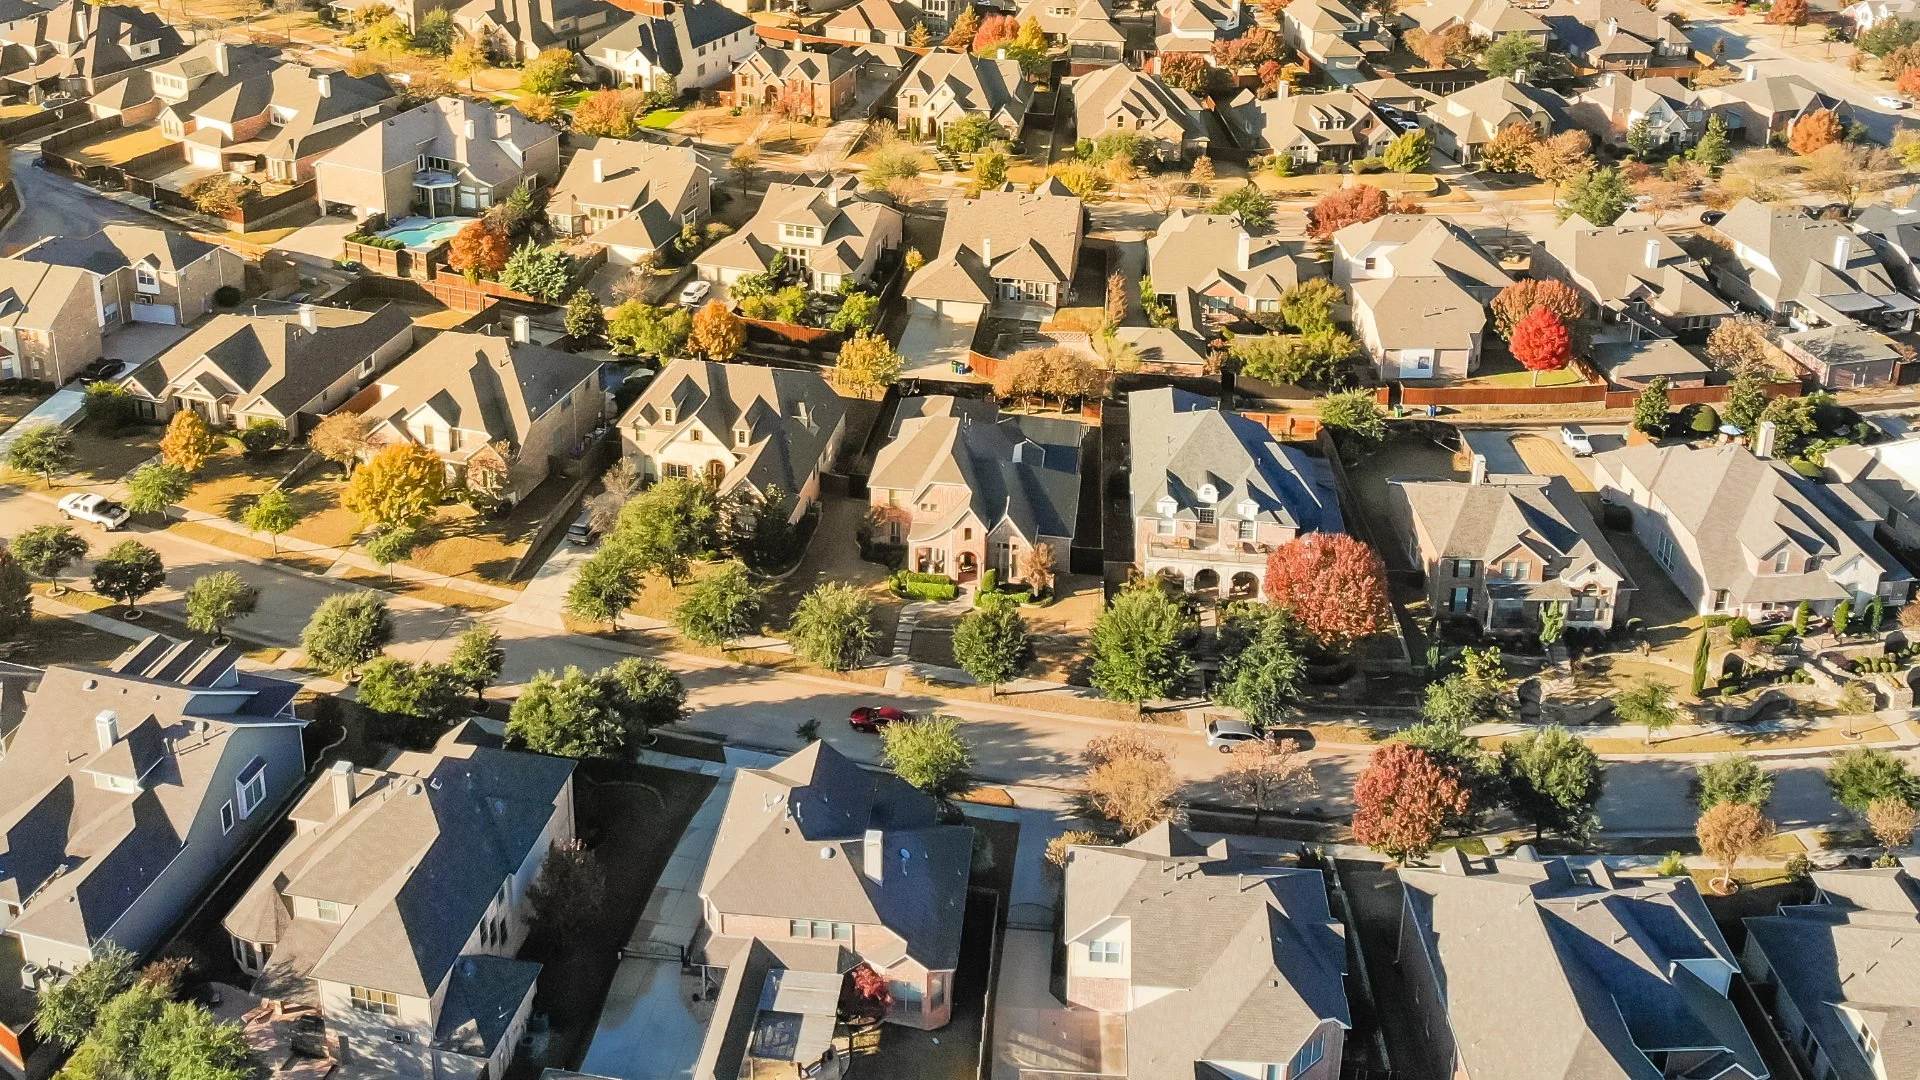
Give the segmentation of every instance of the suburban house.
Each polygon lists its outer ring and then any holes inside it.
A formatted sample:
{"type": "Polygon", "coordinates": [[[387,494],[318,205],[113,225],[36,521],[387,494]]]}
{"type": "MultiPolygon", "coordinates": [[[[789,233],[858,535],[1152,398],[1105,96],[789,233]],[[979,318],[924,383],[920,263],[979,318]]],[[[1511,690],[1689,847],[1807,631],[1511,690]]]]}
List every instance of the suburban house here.
{"type": "Polygon", "coordinates": [[[891,774],[867,771],[819,740],[769,768],[737,771],[698,889],[705,935],[692,959],[720,989],[694,1076],[803,1075],[790,1064],[781,1072],[742,1071],[745,1058],[817,1059],[834,1028],[833,1006],[850,972],[864,965],[885,978],[892,996],[885,1022],[926,1030],[944,1027],[951,1016],[970,874],[973,829],[940,822],[933,800],[891,774]],[[809,1016],[772,1030],[754,1020],[775,995],[766,991],[794,978],[827,991],[824,1021],[809,1016]],[[806,1056],[780,1043],[808,1042],[806,1056]]]}
{"type": "Polygon", "coordinates": [[[1199,214],[1175,208],[1147,241],[1147,273],[1156,296],[1169,297],[1181,328],[1189,332],[1207,332],[1257,314],[1278,314],[1280,295],[1302,282],[1325,274],[1319,262],[1308,253],[1304,242],[1254,235],[1235,216],[1199,214]]]}
{"type": "Polygon", "coordinates": [[[6,1015],[0,1017],[0,1061],[23,1068],[30,1016],[13,1014],[18,989],[37,990],[79,970],[109,941],[139,956],[156,949],[278,817],[278,808],[302,783],[305,771],[302,727],[292,708],[299,684],[238,671],[241,647],[205,648],[151,634],[106,664],[0,668],[0,928],[8,941],[6,1015]]]}
{"type": "Polygon", "coordinates": [[[1164,822],[1120,847],[1071,846],[1065,868],[1066,997],[1069,1004],[1098,1014],[1100,1062],[1084,1072],[1140,1080],[1186,1080],[1199,1076],[1333,1080],[1341,1075],[1345,1037],[1353,1025],[1345,989],[1348,953],[1344,925],[1329,909],[1327,884],[1322,870],[1276,864],[1276,856],[1242,851],[1231,838],[1204,844],[1179,826],[1164,822]]]}
{"type": "Polygon", "coordinates": [[[1594,304],[1603,323],[1602,336],[1634,340],[1686,334],[1697,340],[1734,311],[1711,289],[1701,266],[1666,233],[1640,215],[1629,213],[1611,226],[1596,226],[1575,214],[1536,243],[1530,270],[1535,278],[1562,280],[1580,289],[1594,304]]]}
{"type": "Polygon", "coordinates": [[[1622,878],[1597,858],[1582,868],[1563,858],[1542,858],[1525,845],[1509,858],[1470,858],[1455,849],[1437,853],[1438,868],[1401,868],[1404,902],[1396,959],[1415,1000],[1416,1014],[1408,1018],[1424,1034],[1430,1074],[1482,1080],[1536,1080],[1583,1077],[1714,1077],[1720,1080],[1761,1080],[1770,1074],[1729,996],[1740,967],[1690,878],[1622,878]]]}
{"type": "Polygon", "coordinates": [[[0,258],[0,378],[24,378],[64,384],[101,356],[107,321],[97,275],[80,267],[18,258],[0,258]]]}
{"type": "Polygon", "coordinates": [[[1225,410],[1217,399],[1165,387],[1128,394],[1132,460],[1130,474],[1135,564],[1146,576],[1167,578],[1194,592],[1238,599],[1261,597],[1269,551],[1307,533],[1345,530],[1330,467],[1325,460],[1278,442],[1260,422],[1225,410]]]}
{"type": "Polygon", "coordinates": [[[621,7],[636,14],[599,39],[583,56],[610,84],[653,91],[703,89],[730,80],[733,71],[758,46],[751,19],[715,0],[624,0],[621,7]]]}
{"type": "Polygon", "coordinates": [[[1026,555],[1040,544],[1050,545],[1056,566],[1066,566],[1079,512],[1081,447],[1089,428],[1069,419],[1001,414],[992,400],[916,396],[901,398],[889,441],[878,453],[869,480],[871,506],[880,523],[874,530],[875,542],[906,547],[911,571],[946,575],[965,584],[987,569],[995,572],[1002,583],[1023,579],[1026,555]]]}
{"type": "Polygon", "coordinates": [[[1846,445],[1833,448],[1824,457],[1823,468],[1829,491],[1859,511],[1858,521],[1869,523],[1876,539],[1907,555],[1920,555],[1920,439],[1904,438],[1867,445],[1846,445]]]}
{"type": "Polygon", "coordinates": [[[1000,129],[1006,139],[1017,144],[1035,90],[1016,61],[979,57],[963,52],[932,50],[918,57],[897,89],[896,104],[899,125],[912,139],[938,142],[946,128],[966,117],[982,117],[1000,129]]]}
{"type": "Polygon", "coordinates": [[[1244,20],[1249,24],[1253,21],[1240,0],[1155,0],[1154,50],[1159,53],[1194,52],[1209,54],[1216,40],[1238,36],[1244,20]]]}
{"type": "Polygon", "coordinates": [[[904,228],[904,214],[887,203],[861,198],[856,176],[834,175],[806,176],[792,183],[772,183],[754,216],[739,229],[697,256],[695,263],[700,278],[725,287],[744,275],[769,271],[777,258],[803,271],[814,291],[833,292],[844,282],[865,283],[874,280],[882,259],[901,248],[904,228]]]}
{"type": "Polygon", "coordinates": [[[1038,23],[1051,46],[1065,48],[1070,63],[1079,67],[1116,65],[1125,57],[1127,43],[1126,33],[1115,22],[1107,0],[1027,0],[1017,15],[1023,27],[1030,19],[1038,23]]]}
{"type": "Polygon", "coordinates": [[[1682,30],[1634,0],[1554,0],[1539,14],[1551,32],[1553,50],[1567,55],[1580,72],[1616,72],[1633,79],[1667,76],[1677,79],[1690,79],[1699,69],[1691,42],[1682,30]]]}
{"type": "Polygon", "coordinates": [[[630,266],[680,237],[684,224],[701,222],[710,211],[711,175],[692,149],[630,140],[573,136],[574,152],[547,202],[547,215],[557,235],[588,238],[608,251],[608,262],[616,266],[630,266]]]}
{"type": "Polygon", "coordinates": [[[1130,130],[1143,141],[1143,154],[1159,162],[1176,162],[1206,153],[1211,142],[1204,105],[1188,91],[1169,86],[1156,76],[1133,70],[1124,64],[1101,67],[1075,80],[1071,85],[1075,130],[1093,137],[1110,130],[1130,130]]]}
{"type": "Polygon", "coordinates": [[[995,305],[1033,306],[1048,314],[1068,303],[1086,225],[1086,214],[1081,200],[1051,181],[1031,193],[1005,189],[984,191],[976,198],[949,201],[941,251],[908,280],[902,294],[917,307],[963,322],[975,322],[995,305]]]}
{"type": "Polygon", "coordinates": [[[1298,166],[1328,162],[1342,163],[1380,155],[1399,133],[1379,117],[1364,99],[1347,92],[1292,95],[1283,79],[1276,97],[1261,99],[1250,90],[1241,90],[1219,113],[1235,145],[1244,150],[1287,156],[1298,166]]]}
{"type": "Polygon", "coordinates": [[[121,379],[143,417],[162,423],[184,408],[194,411],[211,426],[242,429],[257,420],[283,424],[290,438],[300,438],[320,418],[341,405],[377,373],[414,348],[415,332],[411,318],[397,305],[387,304],[374,311],[304,305],[291,315],[218,315],[121,379]]]}
{"type": "Polygon", "coordinates": [[[1547,605],[1559,605],[1567,626],[1608,630],[1624,624],[1636,583],[1576,493],[1564,478],[1514,474],[1485,475],[1484,462],[1476,462],[1472,481],[1389,479],[1393,516],[1403,536],[1408,560],[1424,577],[1431,611],[1468,619],[1489,630],[1537,630],[1547,605]]]}
{"type": "Polygon", "coordinates": [[[358,217],[382,215],[393,221],[411,215],[430,217],[477,216],[527,182],[543,188],[560,174],[559,134],[552,127],[531,121],[517,111],[459,96],[433,100],[365,128],[316,161],[317,196],[324,211],[358,217]]]}
{"type": "Polygon", "coordinates": [[[1799,74],[1760,77],[1758,64],[1750,63],[1743,69],[1743,81],[1700,91],[1701,99],[1712,113],[1722,116],[1732,137],[1757,145],[1767,145],[1775,139],[1789,139],[1795,125],[1803,118],[1819,111],[1832,111],[1843,127],[1854,121],[1851,104],[1823,92],[1799,74]]]}
{"type": "Polygon", "coordinates": [[[1346,89],[1371,105],[1390,109],[1407,114],[1407,118],[1417,121],[1420,114],[1440,100],[1440,94],[1431,81],[1424,79],[1418,87],[1398,77],[1386,77],[1353,84],[1346,89]]]}
{"type": "Polygon", "coordinates": [[[855,104],[861,59],[852,49],[835,47],[826,49],[780,48],[768,44],[753,52],[733,72],[732,90],[722,98],[738,106],[763,106],[773,109],[782,103],[782,94],[790,95],[798,118],[828,122],[848,118],[855,104]]]}
{"type": "Polygon", "coordinates": [[[1877,1080],[1898,1075],[1920,1049],[1910,1018],[1920,1006],[1920,991],[1911,978],[1920,944],[1910,930],[1920,918],[1920,887],[1907,866],[1812,872],[1815,903],[1780,905],[1773,913],[1743,918],[1747,941],[1740,957],[1742,968],[1806,1075],[1840,1080],[1877,1080]]]}
{"type": "Polygon", "coordinates": [[[1699,613],[1738,615],[1756,621],[1791,617],[1802,601],[1824,616],[1843,600],[1862,610],[1877,596],[1890,609],[1905,604],[1912,590],[1913,577],[1872,538],[1873,526],[1826,491],[1771,457],[1773,433],[1769,422],[1756,433],[1754,451],[1735,444],[1708,447],[1636,445],[1596,454],[1594,482],[1604,500],[1630,509],[1635,535],[1699,613]]]}
{"type": "Polygon", "coordinates": [[[221,289],[231,289],[236,298],[245,283],[245,258],[230,248],[202,241],[186,234],[149,226],[110,223],[88,236],[45,238],[15,254],[14,259],[85,271],[94,282],[103,323],[109,331],[132,321],[188,325],[212,311],[221,289]]]}
{"type": "Polygon", "coordinates": [[[9,84],[13,92],[25,92],[36,98],[57,92],[90,98],[137,68],[166,60],[184,50],[184,41],[171,23],[157,12],[125,4],[95,4],[82,0],[66,0],[0,30],[0,83],[9,84]]]}
{"type": "Polygon", "coordinates": [[[791,501],[789,520],[798,521],[819,498],[821,477],[834,460],[845,431],[845,403],[819,373],[743,364],[729,364],[679,359],[657,375],[619,421],[623,456],[647,483],[666,478],[701,478],[720,496],[739,491],[767,500],[776,492],[791,501]]]}
{"type": "Polygon", "coordinates": [[[1920,294],[1920,269],[1916,262],[1920,257],[1920,205],[1920,196],[1899,207],[1869,206],[1860,209],[1852,222],[1852,227],[1874,251],[1897,284],[1910,295],[1920,294]]]}
{"type": "Polygon", "coordinates": [[[1389,51],[1392,37],[1363,5],[1342,0],[1296,0],[1280,13],[1280,34],[1283,41],[1294,48],[1303,60],[1324,71],[1337,84],[1357,82],[1365,78],[1365,62],[1370,58],[1379,58],[1389,51]]]}
{"type": "Polygon", "coordinates": [[[1590,347],[1589,357],[1612,387],[1637,390],[1645,388],[1654,378],[1665,378],[1670,388],[1706,386],[1713,369],[1692,350],[1670,337],[1648,337],[1625,340],[1596,340],[1590,347]]]}
{"type": "MultiPolygon", "coordinates": [[[[461,0],[395,0],[389,5],[410,31],[418,30],[421,20],[436,10],[446,10],[450,12],[459,7],[461,0]]],[[[344,23],[351,14],[365,6],[363,0],[328,0],[327,7],[331,8],[336,17],[344,23]]]]}
{"type": "Polygon", "coordinates": [[[564,48],[579,53],[604,36],[625,17],[621,6],[602,0],[471,0],[455,10],[455,26],[485,46],[491,54],[510,61],[523,62],[550,48],[564,48]]]}
{"type": "Polygon", "coordinates": [[[504,1076],[528,1022],[541,964],[514,958],[529,931],[528,892],[551,849],[575,839],[573,759],[508,750],[477,721],[467,721],[442,735],[430,751],[401,753],[382,768],[363,768],[338,760],[290,811],[293,833],[222,921],[236,962],[263,996],[316,1006],[324,1023],[326,1048],[342,1065],[392,1076],[478,1080],[504,1076]]]}
{"type": "Polygon", "coordinates": [[[411,442],[437,452],[446,464],[449,481],[511,504],[526,496],[553,472],[555,459],[575,458],[606,413],[606,396],[599,386],[600,361],[531,344],[528,319],[517,317],[510,336],[447,330],[380,376],[368,388],[342,406],[370,419],[368,456],[395,442],[411,442]]]}
{"type": "Polygon", "coordinates": [[[1594,136],[1596,140],[1618,149],[1626,148],[1629,131],[1644,122],[1654,150],[1679,150],[1693,145],[1705,131],[1708,112],[1699,94],[1666,75],[1635,80],[1610,71],[1602,76],[1602,84],[1580,94],[1567,110],[1574,123],[1594,136]]]}
{"type": "Polygon", "coordinates": [[[1333,273],[1335,282],[1350,288],[1354,330],[1386,379],[1465,379],[1478,367],[1486,322],[1485,306],[1512,280],[1463,228],[1446,221],[1422,216],[1393,214],[1346,227],[1334,234],[1333,273]]]}
{"type": "Polygon", "coordinates": [[[1465,29],[1472,37],[1492,40],[1510,34],[1519,34],[1533,39],[1545,47],[1551,33],[1545,22],[1532,12],[1508,0],[1426,0],[1426,2],[1401,9],[1398,16],[1429,34],[1438,34],[1457,26],[1465,29]]]}
{"type": "Polygon", "coordinates": [[[914,29],[925,24],[930,36],[936,28],[926,12],[916,5],[899,0],[860,0],[838,12],[825,23],[824,36],[837,41],[904,46],[909,45],[914,29]]]}
{"type": "Polygon", "coordinates": [[[1420,114],[1420,124],[1434,140],[1434,149],[1466,167],[1477,166],[1482,150],[1502,129],[1515,124],[1530,126],[1542,140],[1569,125],[1565,101],[1547,90],[1504,78],[1494,78],[1446,96],[1420,114]]]}
{"type": "Polygon", "coordinates": [[[1920,0],[1856,0],[1856,2],[1840,8],[1840,16],[1852,22],[1855,36],[1866,32],[1883,23],[1899,21],[1920,21],[1920,0]]]}

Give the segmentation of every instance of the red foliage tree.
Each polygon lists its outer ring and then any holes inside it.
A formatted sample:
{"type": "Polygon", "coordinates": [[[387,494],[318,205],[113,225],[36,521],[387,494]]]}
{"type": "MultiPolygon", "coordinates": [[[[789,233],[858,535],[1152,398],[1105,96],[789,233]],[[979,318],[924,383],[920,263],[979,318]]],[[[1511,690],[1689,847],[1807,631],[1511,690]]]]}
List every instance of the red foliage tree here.
{"type": "Polygon", "coordinates": [[[1167,85],[1199,95],[1207,92],[1215,70],[1202,55],[1195,53],[1163,53],[1158,56],[1158,68],[1161,78],[1167,85]]]}
{"type": "Polygon", "coordinates": [[[1271,604],[1289,609],[1300,627],[1326,647],[1340,647],[1384,630],[1392,620],[1382,562],[1368,545],[1343,533],[1309,533],[1275,549],[1268,559],[1264,593],[1271,604]]]}
{"type": "Polygon", "coordinates": [[[1539,372],[1559,370],[1567,366],[1572,357],[1572,339],[1566,325],[1558,314],[1545,306],[1533,308],[1515,327],[1510,343],[1510,351],[1522,365],[1533,372],[1536,385],[1539,372]]]}
{"type": "Polygon", "coordinates": [[[1571,324],[1587,318],[1587,302],[1584,294],[1566,282],[1555,279],[1523,279],[1504,288],[1489,305],[1494,315],[1496,329],[1504,339],[1510,340],[1518,323],[1536,308],[1545,307],[1559,316],[1564,323],[1571,324]]]}
{"type": "Polygon", "coordinates": [[[1764,20],[1776,25],[1795,28],[1805,24],[1808,18],[1809,10],[1807,0],[1776,0],[1764,20]]]}
{"type": "Polygon", "coordinates": [[[1833,111],[1822,109],[1808,114],[1793,125],[1789,139],[1789,146],[1796,155],[1809,156],[1828,145],[1839,142],[1844,134],[1843,127],[1833,111]]]}
{"type": "Polygon", "coordinates": [[[883,1019],[891,1007],[892,997],[886,978],[868,964],[862,963],[850,971],[842,986],[838,1009],[843,1019],[849,1023],[877,1023],[883,1019]]]}
{"type": "Polygon", "coordinates": [[[1909,68],[1901,74],[1895,82],[1896,89],[1904,95],[1920,95],[1920,68],[1909,68]]]}
{"type": "Polygon", "coordinates": [[[449,246],[448,266],[472,280],[495,275],[505,266],[510,254],[508,236],[485,219],[475,219],[456,233],[449,246]]]}
{"type": "Polygon", "coordinates": [[[1371,221],[1391,211],[1392,204],[1385,191],[1370,185],[1360,184],[1332,192],[1318,200],[1309,212],[1309,235],[1320,240],[1329,240],[1336,231],[1349,225],[1371,221]]]}
{"type": "Polygon", "coordinates": [[[1357,841],[1397,860],[1418,859],[1432,849],[1449,817],[1466,813],[1469,803],[1469,791],[1452,769],[1443,766],[1422,749],[1395,741],[1375,751],[1355,784],[1352,830],[1357,841]]]}
{"type": "Polygon", "coordinates": [[[1264,62],[1277,60],[1280,55],[1280,43],[1278,37],[1271,31],[1254,26],[1237,38],[1214,41],[1212,54],[1217,64],[1225,68],[1254,67],[1264,62]]]}
{"type": "Polygon", "coordinates": [[[986,54],[1018,37],[1020,26],[1017,18],[1011,15],[988,15],[982,21],[974,37],[972,51],[977,54],[986,54]]]}

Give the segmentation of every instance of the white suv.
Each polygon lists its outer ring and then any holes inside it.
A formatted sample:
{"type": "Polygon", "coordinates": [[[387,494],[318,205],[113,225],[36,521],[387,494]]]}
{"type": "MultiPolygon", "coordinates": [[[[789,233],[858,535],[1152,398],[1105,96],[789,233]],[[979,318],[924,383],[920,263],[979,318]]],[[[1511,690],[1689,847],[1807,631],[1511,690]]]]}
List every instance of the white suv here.
{"type": "Polygon", "coordinates": [[[1561,441],[1575,457],[1590,456],[1595,452],[1589,435],[1576,425],[1565,425],[1560,428],[1561,441]]]}

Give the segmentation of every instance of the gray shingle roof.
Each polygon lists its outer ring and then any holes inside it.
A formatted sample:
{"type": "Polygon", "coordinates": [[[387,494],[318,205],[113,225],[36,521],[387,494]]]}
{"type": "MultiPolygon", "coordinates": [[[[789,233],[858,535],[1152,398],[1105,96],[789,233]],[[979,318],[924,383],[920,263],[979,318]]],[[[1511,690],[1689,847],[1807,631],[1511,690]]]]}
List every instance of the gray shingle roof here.
{"type": "Polygon", "coordinates": [[[917,493],[934,484],[956,484],[968,489],[969,499],[952,520],[917,523],[911,540],[944,534],[968,508],[989,531],[1008,520],[1031,545],[1046,537],[1072,538],[1076,529],[1080,490],[1080,447],[1089,429],[1071,420],[1020,415],[1000,415],[992,402],[976,402],[939,396],[902,398],[896,417],[895,436],[879,451],[869,480],[871,487],[896,488],[917,493]]]}
{"type": "Polygon", "coordinates": [[[1696,261],[1685,253],[1670,237],[1642,215],[1629,214],[1611,226],[1595,226],[1575,214],[1540,242],[1549,254],[1597,304],[1616,308],[1637,299],[1669,318],[1725,316],[1732,313],[1732,308],[1711,291],[1696,261]]]}
{"type": "Polygon", "coordinates": [[[530,120],[512,108],[494,108],[485,103],[462,97],[449,97],[427,102],[368,127],[324,156],[321,163],[382,173],[414,164],[422,154],[463,163],[476,178],[493,186],[524,176],[527,157],[532,148],[559,139],[556,130],[530,120]],[[469,139],[466,133],[469,122],[475,135],[469,139]]]}
{"type": "Polygon", "coordinates": [[[1282,293],[1302,281],[1325,276],[1323,264],[1306,253],[1304,242],[1250,235],[1236,216],[1195,214],[1175,208],[1147,242],[1149,275],[1157,293],[1174,295],[1222,289],[1249,304],[1258,300],[1277,300],[1282,293]],[[1246,255],[1243,266],[1240,253],[1244,236],[1246,255]]]}
{"type": "Polygon", "coordinates": [[[215,251],[216,246],[181,232],[153,227],[109,223],[99,231],[85,236],[50,236],[13,256],[23,260],[84,268],[104,276],[142,261],[150,261],[159,271],[177,272],[215,251]]]}
{"type": "Polygon", "coordinates": [[[590,357],[528,344],[513,343],[506,336],[446,331],[378,377],[377,382],[391,390],[366,411],[378,431],[384,424],[400,430],[406,415],[422,405],[430,405],[447,424],[470,431],[484,431],[490,441],[505,440],[516,448],[522,444],[535,422],[582,383],[595,378],[603,363],[590,357]]]}
{"type": "MultiPolygon", "coordinates": [[[[782,247],[779,225],[783,222],[811,223],[823,227],[822,248],[837,247],[857,262],[900,230],[903,218],[899,209],[860,197],[855,176],[803,175],[794,182],[771,184],[753,217],[729,236],[701,253],[695,260],[698,267],[718,267],[759,272],[769,268],[782,247]]],[[[824,269],[822,257],[816,255],[810,264],[824,269]]]]}
{"type": "Polygon", "coordinates": [[[1222,410],[1218,401],[1169,387],[1133,392],[1128,399],[1133,462],[1131,472],[1133,515],[1159,517],[1158,503],[1171,496],[1177,505],[1174,516],[1191,519],[1199,509],[1215,510],[1237,519],[1241,502],[1250,500],[1257,506],[1257,518],[1305,532],[1341,532],[1345,527],[1328,463],[1278,442],[1264,426],[1243,416],[1222,410]],[[1201,489],[1212,484],[1218,496],[1211,502],[1203,501],[1201,489]]]}
{"type": "Polygon", "coordinates": [[[1577,495],[1563,478],[1507,475],[1476,484],[1447,481],[1394,481],[1413,519],[1436,547],[1422,554],[1432,559],[1470,559],[1488,563],[1523,545],[1539,556],[1545,580],[1528,586],[1527,599],[1563,598],[1570,594],[1568,581],[1583,582],[1596,573],[1624,590],[1636,587],[1626,568],[1577,495]]]}
{"type": "Polygon", "coordinates": [[[412,320],[396,305],[387,304],[372,312],[338,308],[315,309],[316,331],[302,329],[297,316],[220,314],[126,377],[130,384],[157,401],[166,398],[170,386],[204,358],[213,365],[209,390],[219,396],[232,396],[235,410],[252,412],[263,402],[283,416],[292,416],[394,339],[411,334],[412,320]]]}
{"type": "Polygon", "coordinates": [[[1208,135],[1202,104],[1188,91],[1169,86],[1157,77],[1117,63],[1082,76],[1072,86],[1073,105],[1079,131],[1100,131],[1109,126],[1110,117],[1125,117],[1129,128],[1156,136],[1198,140],[1208,135]]]}
{"type": "Polygon", "coordinates": [[[814,472],[828,466],[820,459],[846,412],[845,402],[818,373],[740,364],[725,364],[682,359],[672,362],[646,389],[619,421],[621,427],[642,430],[661,423],[666,406],[675,409],[675,432],[698,421],[739,458],[722,483],[722,491],[744,482],[762,494],[777,484],[790,498],[798,495],[814,472]],[[735,437],[744,430],[749,440],[743,448],[735,437]]]}
{"type": "Polygon", "coordinates": [[[568,216],[585,214],[588,207],[612,207],[624,214],[656,203],[667,211],[678,210],[692,185],[706,185],[710,176],[692,149],[610,138],[577,137],[573,140],[576,151],[549,198],[548,212],[568,216]],[[594,180],[595,162],[600,164],[600,180],[594,180]]]}
{"type": "Polygon", "coordinates": [[[1084,228],[1084,206],[1078,197],[1046,191],[1025,192],[1003,189],[982,192],[976,199],[950,201],[939,254],[907,282],[903,293],[910,298],[968,299],[972,296],[949,295],[943,285],[952,276],[950,267],[970,268],[985,265],[985,274],[992,279],[1055,282],[1063,292],[1072,282],[1084,228]]]}
{"type": "Polygon", "coordinates": [[[1899,292],[1873,248],[1842,223],[1812,220],[1798,209],[1777,210],[1752,200],[1741,200],[1714,228],[1734,245],[1737,254],[1743,250],[1756,254],[1716,268],[1716,272],[1738,281],[1775,309],[1790,302],[1805,306],[1829,324],[1846,324],[1859,315],[1881,311],[1913,310],[1915,303],[1899,292]]]}

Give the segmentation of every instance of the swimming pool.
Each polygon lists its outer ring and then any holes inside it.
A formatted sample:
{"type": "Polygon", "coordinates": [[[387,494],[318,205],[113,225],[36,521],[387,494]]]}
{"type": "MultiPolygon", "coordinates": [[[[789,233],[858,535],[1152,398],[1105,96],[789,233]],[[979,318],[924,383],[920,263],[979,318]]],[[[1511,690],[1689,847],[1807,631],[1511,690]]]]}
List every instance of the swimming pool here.
{"type": "Polygon", "coordinates": [[[474,218],[437,218],[408,217],[380,233],[380,237],[400,240],[408,249],[427,251],[448,240],[474,218]]]}

